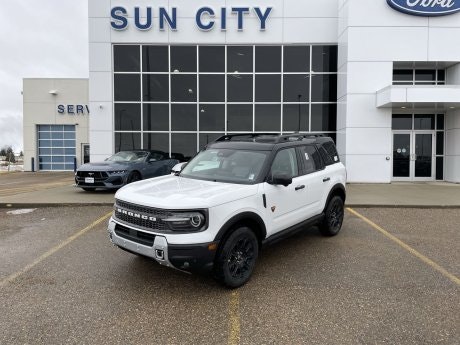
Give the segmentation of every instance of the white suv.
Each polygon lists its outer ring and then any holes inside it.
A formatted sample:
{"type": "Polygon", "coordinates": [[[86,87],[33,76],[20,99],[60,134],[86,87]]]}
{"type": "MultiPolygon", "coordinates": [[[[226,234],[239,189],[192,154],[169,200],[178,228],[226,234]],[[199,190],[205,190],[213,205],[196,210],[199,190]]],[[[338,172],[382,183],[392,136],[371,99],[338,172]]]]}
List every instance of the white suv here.
{"type": "Polygon", "coordinates": [[[238,287],[247,282],[252,274],[261,246],[276,241],[308,226],[318,225],[321,233],[327,236],[336,235],[341,228],[344,215],[346,169],[340,161],[332,138],[319,136],[259,134],[224,135],[198,153],[182,170],[170,175],[133,183],[119,190],[115,196],[114,212],[108,226],[109,236],[113,244],[132,253],[149,257],[164,265],[188,272],[212,272],[217,279],[229,287],[238,287]]]}

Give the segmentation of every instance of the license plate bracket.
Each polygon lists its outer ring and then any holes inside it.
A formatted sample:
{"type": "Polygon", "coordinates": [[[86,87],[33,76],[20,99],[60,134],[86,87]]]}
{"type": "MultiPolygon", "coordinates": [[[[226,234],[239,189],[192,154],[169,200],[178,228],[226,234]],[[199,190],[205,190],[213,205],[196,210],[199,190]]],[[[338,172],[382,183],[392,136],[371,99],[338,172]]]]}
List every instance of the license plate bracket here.
{"type": "Polygon", "coordinates": [[[85,179],[85,183],[95,184],[94,183],[94,177],[86,177],[85,179]]]}

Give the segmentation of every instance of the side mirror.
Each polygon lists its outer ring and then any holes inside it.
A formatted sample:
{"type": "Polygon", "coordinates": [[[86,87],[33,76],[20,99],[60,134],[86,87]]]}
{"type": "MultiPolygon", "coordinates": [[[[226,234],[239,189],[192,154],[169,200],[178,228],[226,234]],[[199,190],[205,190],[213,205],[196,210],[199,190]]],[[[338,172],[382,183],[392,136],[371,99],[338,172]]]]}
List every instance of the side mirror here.
{"type": "Polygon", "coordinates": [[[184,162],[177,164],[172,168],[171,173],[171,174],[175,175],[180,173],[183,169],[187,163],[188,162],[184,162]]]}
{"type": "Polygon", "coordinates": [[[290,174],[282,173],[276,173],[274,174],[273,174],[271,179],[269,182],[270,184],[275,185],[281,185],[285,187],[290,186],[288,185],[292,184],[292,176],[288,175],[290,174]]]}

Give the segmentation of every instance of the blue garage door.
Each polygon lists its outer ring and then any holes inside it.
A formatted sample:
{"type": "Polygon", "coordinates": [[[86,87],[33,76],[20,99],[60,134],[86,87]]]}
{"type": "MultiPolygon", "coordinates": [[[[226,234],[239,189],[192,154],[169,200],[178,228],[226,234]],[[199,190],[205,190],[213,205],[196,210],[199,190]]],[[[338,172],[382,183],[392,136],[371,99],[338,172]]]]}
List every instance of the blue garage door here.
{"type": "Polygon", "coordinates": [[[39,170],[73,170],[73,164],[76,153],[76,142],[75,125],[38,125],[38,146],[39,166],[39,170]]]}

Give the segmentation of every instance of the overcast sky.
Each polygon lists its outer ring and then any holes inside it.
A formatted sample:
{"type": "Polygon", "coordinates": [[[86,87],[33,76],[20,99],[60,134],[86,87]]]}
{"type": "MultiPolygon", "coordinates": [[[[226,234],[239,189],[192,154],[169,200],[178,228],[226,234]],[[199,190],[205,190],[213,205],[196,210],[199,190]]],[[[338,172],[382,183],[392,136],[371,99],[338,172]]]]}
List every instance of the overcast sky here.
{"type": "Polygon", "coordinates": [[[13,0],[1,2],[0,13],[0,42],[1,46],[0,61],[0,147],[11,145],[17,153],[23,148],[22,125],[22,79],[33,77],[88,77],[88,9],[87,0],[13,0]]]}

